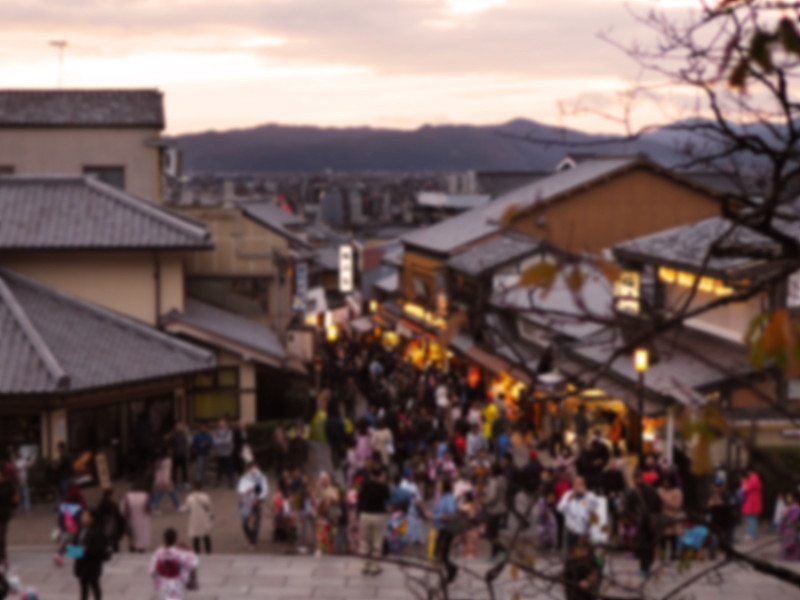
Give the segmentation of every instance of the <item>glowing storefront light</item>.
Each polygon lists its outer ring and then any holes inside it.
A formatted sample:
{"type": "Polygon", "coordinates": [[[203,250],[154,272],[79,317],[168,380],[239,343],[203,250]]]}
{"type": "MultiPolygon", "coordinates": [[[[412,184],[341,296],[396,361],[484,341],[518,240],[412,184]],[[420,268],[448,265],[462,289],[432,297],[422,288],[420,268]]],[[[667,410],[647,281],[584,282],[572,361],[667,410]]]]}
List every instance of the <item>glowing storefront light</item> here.
{"type": "Polygon", "coordinates": [[[711,277],[702,277],[697,281],[697,276],[691,273],[676,270],[664,267],[660,267],[658,271],[659,280],[664,283],[671,284],[676,284],[682,287],[689,288],[693,288],[697,282],[697,289],[702,292],[722,296],[731,295],[735,291],[730,287],[726,286],[722,281],[711,277]]]}

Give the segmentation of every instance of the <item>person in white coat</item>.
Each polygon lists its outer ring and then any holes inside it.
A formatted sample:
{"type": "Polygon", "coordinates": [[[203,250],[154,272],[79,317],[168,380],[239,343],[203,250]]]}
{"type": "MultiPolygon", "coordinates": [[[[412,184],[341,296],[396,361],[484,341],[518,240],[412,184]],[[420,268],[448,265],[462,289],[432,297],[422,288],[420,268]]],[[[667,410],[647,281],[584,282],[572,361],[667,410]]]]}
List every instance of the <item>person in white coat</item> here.
{"type": "Polygon", "coordinates": [[[237,491],[240,497],[239,514],[242,520],[242,527],[251,550],[255,550],[257,544],[261,521],[263,503],[268,494],[268,481],[255,462],[251,462],[247,466],[245,473],[240,478],[237,491]]]}
{"type": "Polygon", "coordinates": [[[209,495],[203,491],[203,485],[201,481],[196,481],[193,486],[193,490],[187,497],[185,501],[185,505],[188,511],[188,536],[192,541],[194,551],[197,555],[201,553],[201,541],[207,554],[211,554],[212,550],[211,537],[214,517],[212,501],[209,495]]]}
{"type": "Polygon", "coordinates": [[[573,482],[573,488],[564,494],[558,504],[557,509],[564,516],[566,536],[565,534],[567,556],[569,556],[579,538],[589,536],[594,514],[596,521],[599,508],[599,499],[592,493],[587,491],[585,479],[578,475],[573,482]]]}

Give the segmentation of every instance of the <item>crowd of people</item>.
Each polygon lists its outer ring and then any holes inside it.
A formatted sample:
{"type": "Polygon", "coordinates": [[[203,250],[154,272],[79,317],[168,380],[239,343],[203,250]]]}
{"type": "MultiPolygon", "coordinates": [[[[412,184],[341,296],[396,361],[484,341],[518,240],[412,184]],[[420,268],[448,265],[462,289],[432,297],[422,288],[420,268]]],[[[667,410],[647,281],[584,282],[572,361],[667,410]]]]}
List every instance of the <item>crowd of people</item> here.
{"type": "MultiPolygon", "coordinates": [[[[257,548],[265,514],[272,518],[272,542],[301,553],[363,555],[365,576],[381,572],[381,556],[409,552],[438,560],[450,581],[458,576],[457,557],[502,560],[508,556],[509,534],[517,527],[541,552],[562,553],[570,598],[581,598],[581,591],[600,585],[603,569],[598,547],[630,553],[638,559],[641,576],[648,576],[658,555],[665,561],[681,560],[688,553],[713,555],[736,542],[736,525],[743,519],[745,536],[756,539],[764,510],[761,479],[753,468],[741,475],[720,470],[708,483],[692,476],[689,459],[677,449],[670,458],[656,451],[635,458],[626,452],[618,420],[599,426],[581,406],[572,417],[575,435],[569,444],[563,430],[552,430],[552,424],[567,422],[562,414],[551,415],[551,428],[543,433],[528,418],[511,418],[503,394],[491,395],[480,382],[469,382],[466,372],[421,370],[378,347],[342,343],[332,348],[320,381],[324,384],[308,423],[275,430],[270,478],[255,462],[244,422],[232,427],[223,419],[212,429],[200,422],[191,434],[182,422],[155,437],[141,419],[134,434],[144,458],[134,467],[135,482],[120,498],[109,488],[95,507],[89,508],[75,479],[77,463],[62,444],[53,467],[59,492],[55,563],[61,565],[72,558],[83,598],[101,599],[102,564],[127,541],[127,550],[138,554],[151,551],[151,516],[158,514],[165,495],[187,519],[186,536],[167,530],[149,568],[162,598],[179,598],[195,585],[199,553],[211,553],[215,512],[208,486],[228,488],[238,494],[238,515],[247,548],[257,548]]],[[[29,511],[25,460],[16,450],[0,472],[0,563],[6,564],[5,531],[12,514],[29,511]]],[[[773,519],[781,540],[781,558],[800,560],[800,509],[796,492],[783,495],[773,519]]]]}

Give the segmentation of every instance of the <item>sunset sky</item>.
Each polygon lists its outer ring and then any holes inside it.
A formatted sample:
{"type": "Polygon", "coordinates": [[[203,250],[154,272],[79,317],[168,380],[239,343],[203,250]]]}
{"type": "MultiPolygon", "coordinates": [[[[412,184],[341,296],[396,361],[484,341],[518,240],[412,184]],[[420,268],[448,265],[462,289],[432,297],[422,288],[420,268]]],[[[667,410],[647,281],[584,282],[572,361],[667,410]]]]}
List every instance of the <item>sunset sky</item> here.
{"type": "MultiPolygon", "coordinates": [[[[428,123],[497,123],[518,117],[591,130],[613,131],[613,124],[589,113],[564,117],[558,103],[611,111],[618,105],[617,94],[642,75],[631,61],[597,35],[602,32],[624,43],[648,40],[648,32],[637,24],[629,11],[643,12],[655,5],[682,19],[700,0],[272,0],[4,0],[0,5],[0,25],[4,42],[0,51],[0,85],[7,87],[54,87],[57,83],[57,50],[47,44],[51,40],[68,40],[64,65],[64,87],[157,87],[165,92],[169,133],[241,127],[271,122],[336,126],[359,125],[412,128],[428,123]]],[[[642,122],[660,117],[653,109],[643,105],[636,117],[642,122]]]]}

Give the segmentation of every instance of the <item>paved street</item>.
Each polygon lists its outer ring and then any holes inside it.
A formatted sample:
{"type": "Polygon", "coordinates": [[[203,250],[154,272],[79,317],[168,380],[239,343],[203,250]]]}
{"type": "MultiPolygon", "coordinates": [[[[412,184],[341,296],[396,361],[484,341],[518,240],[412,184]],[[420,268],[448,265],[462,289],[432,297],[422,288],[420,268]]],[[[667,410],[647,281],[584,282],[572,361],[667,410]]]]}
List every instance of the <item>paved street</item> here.
{"type": "MultiPolygon", "coordinates": [[[[241,600],[255,598],[269,598],[273,600],[294,600],[313,598],[368,598],[394,600],[426,596],[419,585],[411,583],[411,577],[395,566],[385,565],[383,573],[375,578],[360,575],[361,562],[355,558],[339,557],[216,555],[211,557],[202,557],[200,575],[201,590],[190,595],[190,600],[241,600]]],[[[734,600],[800,598],[800,591],[736,565],[728,565],[720,574],[704,577],[678,598],[701,600],[734,600]]],[[[48,554],[12,552],[13,571],[28,585],[36,585],[42,600],[73,600],[78,597],[78,588],[70,568],[55,569],[48,554]]],[[[103,583],[106,599],[144,600],[153,596],[147,570],[148,557],[143,556],[120,555],[107,564],[103,583]]],[[[486,561],[476,560],[463,563],[464,568],[451,593],[450,599],[488,600],[486,588],[478,578],[470,577],[466,571],[484,572],[489,565],[486,561]]],[[[700,562],[687,573],[678,574],[675,567],[667,567],[645,590],[646,598],[658,598],[682,581],[697,574],[712,563],[700,562]]],[[[608,594],[636,597],[635,591],[621,587],[637,585],[636,566],[632,560],[614,559],[611,565],[621,585],[604,591],[608,594]]],[[[514,581],[507,568],[499,580],[497,599],[511,599],[519,592],[530,599],[537,590],[521,577],[514,581]]],[[[535,567],[555,574],[555,564],[539,561],[535,567]]],[[[562,591],[550,590],[550,598],[563,599],[562,591]]]]}

